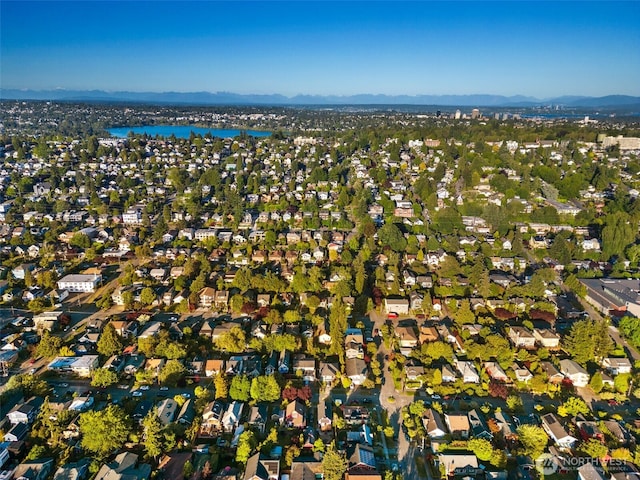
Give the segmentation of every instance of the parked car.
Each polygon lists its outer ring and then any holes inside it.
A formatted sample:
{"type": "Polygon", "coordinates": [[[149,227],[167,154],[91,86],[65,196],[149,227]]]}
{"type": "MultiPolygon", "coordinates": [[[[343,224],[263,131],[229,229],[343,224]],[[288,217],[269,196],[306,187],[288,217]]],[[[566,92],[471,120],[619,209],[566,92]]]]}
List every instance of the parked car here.
{"type": "Polygon", "coordinates": [[[167,391],[170,389],[166,386],[163,386],[158,390],[163,391],[167,391]]]}
{"type": "Polygon", "coordinates": [[[143,393],[139,390],[135,390],[137,391],[133,391],[132,394],[133,397],[142,397],[143,393]]]}
{"type": "Polygon", "coordinates": [[[147,385],[143,385],[139,387],[139,389],[145,391],[149,390],[150,387],[147,385]]]}
{"type": "Polygon", "coordinates": [[[395,319],[399,318],[399,317],[398,313],[394,312],[389,312],[387,316],[388,319],[395,319]]]}

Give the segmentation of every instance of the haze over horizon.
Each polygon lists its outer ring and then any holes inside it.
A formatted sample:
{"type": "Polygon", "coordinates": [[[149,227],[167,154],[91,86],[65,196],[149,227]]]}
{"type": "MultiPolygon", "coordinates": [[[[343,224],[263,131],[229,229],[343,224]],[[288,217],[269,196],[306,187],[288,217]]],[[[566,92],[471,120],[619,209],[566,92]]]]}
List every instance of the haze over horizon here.
{"type": "Polygon", "coordinates": [[[1,1],[0,6],[0,84],[3,89],[49,90],[53,89],[146,92],[232,92],[244,95],[316,95],[345,96],[362,94],[399,95],[521,95],[543,99],[564,96],[640,95],[640,2],[198,2],[31,2],[1,1]]]}

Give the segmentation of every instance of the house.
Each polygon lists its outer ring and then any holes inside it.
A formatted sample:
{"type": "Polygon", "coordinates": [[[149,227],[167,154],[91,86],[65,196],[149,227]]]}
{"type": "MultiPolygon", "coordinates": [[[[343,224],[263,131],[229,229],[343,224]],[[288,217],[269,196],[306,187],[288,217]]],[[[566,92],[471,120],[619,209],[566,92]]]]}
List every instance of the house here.
{"type": "Polygon", "coordinates": [[[619,358],[607,357],[602,360],[601,364],[604,369],[609,373],[614,376],[620,374],[631,373],[632,365],[628,358],[619,358]]]}
{"type": "Polygon", "coordinates": [[[611,435],[617,442],[620,446],[624,447],[628,446],[633,443],[634,443],[634,439],[631,435],[629,431],[618,422],[614,420],[604,420],[603,423],[608,430],[611,435]]]}
{"type": "Polygon", "coordinates": [[[448,431],[445,424],[442,419],[442,416],[436,411],[430,408],[426,409],[423,415],[422,420],[427,436],[432,439],[440,439],[444,438],[448,431]]]}
{"type": "Polygon", "coordinates": [[[339,408],[341,408],[345,422],[349,425],[355,425],[364,424],[368,423],[370,414],[366,407],[355,405],[343,405],[339,408]]]}
{"type": "Polygon", "coordinates": [[[592,462],[587,462],[579,467],[577,470],[578,472],[577,480],[606,480],[607,478],[603,470],[592,462]]]}
{"type": "Polygon", "coordinates": [[[485,362],[484,367],[487,373],[492,380],[499,382],[505,383],[509,383],[510,379],[503,370],[497,362],[485,362]]]}
{"type": "Polygon", "coordinates": [[[347,358],[345,364],[345,371],[347,376],[352,382],[352,386],[358,386],[363,384],[367,377],[367,366],[364,360],[360,358],[347,358]]]}
{"type": "Polygon", "coordinates": [[[210,435],[211,433],[221,429],[222,425],[222,417],[225,410],[224,404],[217,400],[209,403],[205,408],[202,415],[201,434],[210,435]]]}
{"type": "Polygon", "coordinates": [[[314,457],[305,457],[301,456],[293,460],[289,476],[289,480],[311,480],[318,479],[323,477],[323,471],[322,462],[314,457]]]}
{"type": "Polygon", "coordinates": [[[467,413],[471,430],[471,435],[475,438],[479,438],[487,440],[492,440],[493,436],[487,425],[483,415],[477,410],[473,409],[467,413]]]}
{"type": "Polygon", "coordinates": [[[228,304],[229,298],[229,291],[225,290],[215,291],[215,295],[214,306],[217,308],[226,308],[228,304]]]}
{"type": "Polygon", "coordinates": [[[238,425],[243,411],[244,403],[236,401],[232,401],[228,406],[222,415],[221,421],[221,425],[222,429],[226,432],[232,432],[236,429],[238,425]]]}
{"type": "Polygon", "coordinates": [[[172,452],[164,454],[159,462],[157,470],[161,477],[165,479],[186,480],[190,480],[184,473],[186,463],[192,461],[193,453],[189,451],[190,452],[172,452]]]}
{"type": "Polygon", "coordinates": [[[553,413],[549,413],[542,416],[541,419],[542,426],[545,431],[550,437],[559,447],[568,448],[573,448],[577,441],[577,439],[569,434],[566,430],[560,423],[557,418],[553,413]]]}
{"type": "Polygon", "coordinates": [[[532,373],[525,367],[514,363],[511,367],[515,375],[517,382],[522,382],[526,383],[532,379],[533,377],[532,373]]]}
{"type": "MultiPolygon", "coordinates": [[[[411,362],[406,362],[404,368],[405,377],[407,384],[413,382],[415,385],[411,388],[415,389],[422,387],[422,376],[425,374],[423,365],[415,365],[411,362]]],[[[408,385],[406,385],[406,388],[410,388],[408,385]]]]}
{"type": "Polygon", "coordinates": [[[348,468],[345,476],[345,480],[352,480],[358,478],[364,480],[372,480],[381,478],[376,469],[377,464],[374,451],[371,446],[358,443],[353,448],[351,452],[347,451],[348,464],[348,468]]]}
{"type": "Polygon", "coordinates": [[[98,274],[69,274],[57,281],[58,290],[66,290],[72,293],[77,293],[94,292],[102,280],[102,276],[98,274]]]}
{"type": "Polygon", "coordinates": [[[352,359],[356,358],[363,359],[364,357],[364,339],[363,335],[362,330],[355,328],[348,328],[345,333],[344,343],[345,349],[345,355],[347,359],[352,359]]]}
{"type": "Polygon", "coordinates": [[[293,371],[296,375],[302,377],[303,381],[308,382],[314,382],[316,379],[315,371],[316,373],[315,358],[307,356],[303,354],[296,354],[293,358],[292,366],[293,371]]]}
{"type": "Polygon", "coordinates": [[[94,480],[148,480],[151,474],[151,466],[148,464],[138,464],[138,455],[130,452],[124,452],[117,455],[113,461],[103,465],[98,472],[94,480]]]}
{"type": "Polygon", "coordinates": [[[564,376],[570,380],[574,386],[579,387],[584,387],[588,385],[590,377],[586,370],[574,361],[569,359],[564,359],[560,361],[560,371],[564,376]]]}
{"type": "Polygon", "coordinates": [[[446,364],[441,367],[441,371],[442,379],[443,383],[451,383],[455,382],[457,377],[455,371],[450,365],[446,364]]]}
{"type": "Polygon", "coordinates": [[[210,308],[214,303],[216,293],[214,289],[210,287],[205,287],[198,292],[198,302],[200,307],[206,308],[210,308]]]}
{"type": "Polygon", "coordinates": [[[289,373],[290,367],[290,356],[291,356],[290,352],[286,350],[282,350],[279,354],[277,365],[277,370],[279,373],[284,375],[289,373]]]}
{"type": "Polygon", "coordinates": [[[421,325],[419,329],[419,343],[422,344],[439,340],[439,336],[436,328],[432,326],[421,325]]]}
{"type": "Polygon", "coordinates": [[[395,313],[399,315],[408,315],[410,306],[409,300],[405,299],[398,299],[384,298],[384,305],[385,313],[395,313]]]}
{"type": "Polygon", "coordinates": [[[535,348],[535,343],[536,339],[533,334],[533,333],[524,327],[516,326],[510,326],[508,335],[509,339],[513,344],[516,348],[533,349],[535,348]]]}
{"type": "Polygon", "coordinates": [[[176,414],[178,408],[178,404],[173,398],[167,398],[160,401],[156,406],[157,410],[157,416],[161,423],[165,426],[167,426],[172,423],[176,414]]]}
{"type": "Polygon", "coordinates": [[[280,459],[271,459],[260,453],[256,453],[247,460],[243,480],[279,480],[280,476],[280,459]]]}
{"type": "Polygon", "coordinates": [[[16,405],[7,413],[7,417],[11,423],[11,425],[15,425],[17,423],[23,423],[29,425],[34,422],[43,403],[42,398],[36,397],[32,397],[25,402],[16,405]]]}
{"type": "Polygon", "coordinates": [[[294,428],[305,428],[307,424],[306,417],[306,407],[303,403],[296,399],[288,404],[285,409],[285,423],[287,427],[294,428]]]}
{"type": "Polygon", "coordinates": [[[335,363],[325,362],[320,362],[318,370],[318,377],[324,384],[328,385],[332,384],[335,380],[337,374],[340,373],[340,369],[339,365],[335,363]]]}
{"type": "Polygon", "coordinates": [[[461,414],[445,414],[445,422],[450,433],[454,438],[463,439],[468,439],[470,432],[470,425],[469,420],[467,415],[461,414]]]}
{"type": "Polygon", "coordinates": [[[318,342],[324,345],[331,345],[332,338],[329,332],[329,325],[327,320],[324,321],[317,326],[316,334],[318,342]]]}
{"type": "Polygon", "coordinates": [[[55,464],[53,459],[47,458],[43,458],[41,459],[27,460],[18,465],[14,471],[12,478],[16,480],[46,480],[49,476],[55,464]]]}
{"type": "Polygon", "coordinates": [[[550,349],[555,349],[559,348],[560,336],[548,329],[535,328],[533,332],[535,339],[539,346],[550,349]]]}
{"type": "Polygon", "coordinates": [[[464,383],[476,383],[476,384],[480,382],[480,378],[472,362],[466,361],[455,360],[455,366],[462,378],[464,383]]]}
{"type": "Polygon", "coordinates": [[[29,428],[28,424],[24,423],[16,423],[10,428],[3,438],[5,442],[18,442],[24,440],[29,432],[29,428]]]}
{"type": "Polygon", "coordinates": [[[264,433],[265,427],[268,420],[267,415],[267,406],[263,404],[252,406],[250,412],[249,417],[247,422],[250,427],[257,429],[260,433],[264,433]]]}
{"type": "Polygon", "coordinates": [[[546,374],[548,382],[552,384],[558,384],[562,382],[564,378],[564,376],[551,362],[547,361],[540,362],[540,366],[544,373],[546,374]]]}
{"type": "Polygon", "coordinates": [[[190,426],[195,418],[195,406],[194,408],[195,400],[189,399],[181,406],[180,410],[175,418],[175,421],[183,425],[190,426]]]}
{"type": "Polygon", "coordinates": [[[472,454],[438,454],[438,465],[445,471],[447,478],[453,477],[474,478],[483,473],[483,470],[479,468],[477,457],[472,454]]]}
{"type": "Polygon", "coordinates": [[[47,312],[44,312],[34,315],[33,319],[35,330],[42,331],[46,330],[50,331],[55,330],[58,326],[62,317],[63,317],[63,312],[59,311],[51,311],[47,312]]]}
{"type": "Polygon", "coordinates": [[[82,480],[86,478],[88,473],[89,461],[86,459],[81,461],[73,463],[69,463],[62,466],[57,469],[54,475],[53,480],[82,480]]]}
{"type": "Polygon", "coordinates": [[[493,416],[493,420],[495,424],[500,430],[504,439],[513,441],[518,438],[517,430],[513,422],[512,417],[508,415],[501,411],[496,411],[493,416]]]}
{"type": "Polygon", "coordinates": [[[414,329],[413,326],[396,326],[394,329],[395,336],[399,339],[399,344],[400,348],[413,349],[418,345],[418,338],[414,329]]]}
{"type": "Polygon", "coordinates": [[[218,374],[224,370],[224,359],[210,359],[205,362],[205,376],[211,377],[218,374]]]}

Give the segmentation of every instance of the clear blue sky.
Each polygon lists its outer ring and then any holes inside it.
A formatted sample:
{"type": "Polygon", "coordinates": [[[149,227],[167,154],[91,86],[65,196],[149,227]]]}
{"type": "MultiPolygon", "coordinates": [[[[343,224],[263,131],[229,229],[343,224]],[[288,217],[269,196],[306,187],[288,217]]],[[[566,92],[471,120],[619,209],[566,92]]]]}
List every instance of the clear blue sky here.
{"type": "Polygon", "coordinates": [[[0,1],[0,84],[2,88],[156,91],[228,91],[240,93],[325,94],[346,95],[360,93],[403,94],[521,94],[543,98],[562,95],[640,94],[640,2],[507,2],[461,1],[439,2],[218,2],[106,2],[0,1]]]}

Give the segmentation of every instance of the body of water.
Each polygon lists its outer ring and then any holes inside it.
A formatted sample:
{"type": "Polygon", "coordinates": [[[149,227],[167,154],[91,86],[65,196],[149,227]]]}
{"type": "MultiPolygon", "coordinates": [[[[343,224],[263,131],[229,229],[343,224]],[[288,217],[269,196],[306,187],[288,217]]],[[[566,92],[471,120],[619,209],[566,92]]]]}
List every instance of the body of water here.
{"type": "MultiPolygon", "coordinates": [[[[126,138],[130,132],[142,135],[146,134],[152,137],[158,136],[167,137],[174,135],[178,138],[189,138],[192,132],[203,136],[208,133],[215,137],[225,138],[239,136],[242,130],[237,129],[220,129],[189,126],[163,125],[156,126],[122,127],[108,129],[109,133],[114,137],[121,138],[126,138]]],[[[244,130],[248,135],[256,137],[269,137],[273,132],[266,131],[244,130]]]]}

